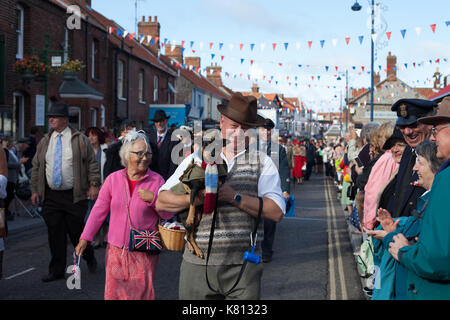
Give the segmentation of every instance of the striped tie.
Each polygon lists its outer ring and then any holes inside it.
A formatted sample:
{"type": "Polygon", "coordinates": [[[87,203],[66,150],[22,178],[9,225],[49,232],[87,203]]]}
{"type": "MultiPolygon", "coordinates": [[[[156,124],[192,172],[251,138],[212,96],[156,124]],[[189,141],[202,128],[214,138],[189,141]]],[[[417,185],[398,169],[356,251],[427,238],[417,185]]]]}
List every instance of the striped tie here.
{"type": "Polygon", "coordinates": [[[60,132],[57,137],[57,141],[56,143],[54,157],[53,178],[53,183],[55,187],[60,187],[62,183],[62,143],[61,138],[62,134],[60,132]]]}
{"type": "Polygon", "coordinates": [[[162,136],[158,136],[158,140],[157,143],[159,149],[162,143],[162,136]]]}

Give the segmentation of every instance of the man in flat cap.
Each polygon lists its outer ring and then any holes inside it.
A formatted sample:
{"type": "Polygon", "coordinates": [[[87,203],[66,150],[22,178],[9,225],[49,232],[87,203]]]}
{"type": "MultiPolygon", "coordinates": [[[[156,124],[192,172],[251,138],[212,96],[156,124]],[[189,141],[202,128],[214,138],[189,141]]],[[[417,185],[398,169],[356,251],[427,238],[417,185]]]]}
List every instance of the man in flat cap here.
{"type": "Polygon", "coordinates": [[[421,99],[400,99],[392,105],[391,110],[397,113],[398,118],[396,124],[408,145],[404,151],[400,164],[396,182],[394,195],[392,196],[387,209],[393,217],[410,216],[412,211],[416,206],[417,200],[426,190],[422,187],[413,185],[412,182],[418,180],[417,174],[413,169],[416,159],[416,155],[414,150],[421,142],[430,138],[432,126],[418,122],[419,118],[432,115],[437,105],[435,102],[421,99]]]}

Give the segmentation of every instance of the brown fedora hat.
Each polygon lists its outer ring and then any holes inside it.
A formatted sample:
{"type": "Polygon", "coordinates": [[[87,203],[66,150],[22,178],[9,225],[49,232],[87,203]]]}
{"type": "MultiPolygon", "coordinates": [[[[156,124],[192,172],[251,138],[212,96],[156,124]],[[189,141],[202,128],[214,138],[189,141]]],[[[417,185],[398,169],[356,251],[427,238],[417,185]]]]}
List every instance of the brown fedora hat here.
{"type": "Polygon", "coordinates": [[[438,105],[437,109],[436,110],[436,114],[432,116],[425,117],[418,119],[418,122],[425,124],[431,125],[435,125],[445,123],[450,123],[450,97],[445,97],[438,105]]]}
{"type": "Polygon", "coordinates": [[[223,105],[224,104],[217,105],[217,108],[221,114],[234,121],[243,125],[252,126],[263,126],[266,119],[257,114],[257,99],[253,96],[243,96],[241,92],[237,92],[232,95],[232,97],[228,103],[229,104],[223,105]]]}

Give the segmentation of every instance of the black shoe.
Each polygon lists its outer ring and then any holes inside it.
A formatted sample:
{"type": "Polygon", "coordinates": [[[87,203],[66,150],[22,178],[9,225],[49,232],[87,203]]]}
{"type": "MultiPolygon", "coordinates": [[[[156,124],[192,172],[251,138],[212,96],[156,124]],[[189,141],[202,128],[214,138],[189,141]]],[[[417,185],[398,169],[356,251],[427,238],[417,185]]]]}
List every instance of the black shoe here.
{"type": "Polygon", "coordinates": [[[59,280],[65,279],[64,276],[65,275],[59,275],[49,274],[45,276],[40,280],[45,283],[54,281],[59,280]]]}
{"type": "Polygon", "coordinates": [[[96,256],[92,256],[92,258],[89,262],[88,260],[87,263],[88,269],[90,273],[95,273],[97,269],[97,261],[95,257],[96,256]]]}

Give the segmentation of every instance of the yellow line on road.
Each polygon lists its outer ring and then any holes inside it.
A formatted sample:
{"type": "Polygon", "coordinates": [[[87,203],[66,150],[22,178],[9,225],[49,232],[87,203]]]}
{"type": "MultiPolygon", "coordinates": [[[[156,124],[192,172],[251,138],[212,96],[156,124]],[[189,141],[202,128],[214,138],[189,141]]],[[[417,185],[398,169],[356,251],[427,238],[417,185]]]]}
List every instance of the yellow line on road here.
{"type": "Polygon", "coordinates": [[[325,194],[327,214],[328,226],[328,248],[329,276],[330,296],[330,300],[336,300],[336,279],[334,265],[334,254],[333,250],[332,231],[331,223],[330,204],[330,200],[328,196],[327,187],[327,181],[326,181],[324,190],[325,194]]]}
{"type": "MultiPolygon", "coordinates": [[[[342,258],[341,247],[337,225],[336,214],[332,198],[332,194],[330,184],[326,177],[325,184],[325,194],[327,202],[327,213],[330,219],[329,220],[328,229],[329,227],[329,250],[333,255],[332,260],[329,259],[330,263],[330,291],[333,292],[332,287],[331,280],[331,273],[335,278],[334,271],[334,260],[333,245],[337,246],[336,247],[337,255],[337,263],[340,282],[341,290],[341,296],[342,300],[347,300],[348,298],[345,279],[345,275],[344,271],[342,258]],[[331,220],[333,223],[333,228],[331,228],[331,220]],[[334,242],[330,239],[334,238],[334,242]],[[331,210],[331,216],[329,213],[331,210]]],[[[334,287],[334,291],[336,290],[334,287]]],[[[331,292],[330,297],[331,299],[331,292]]]]}

